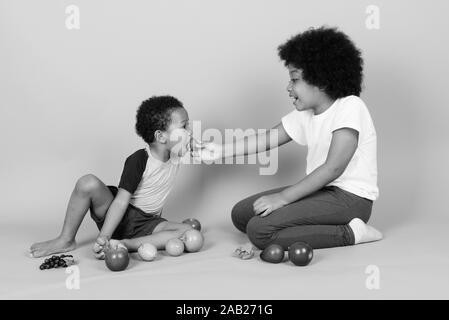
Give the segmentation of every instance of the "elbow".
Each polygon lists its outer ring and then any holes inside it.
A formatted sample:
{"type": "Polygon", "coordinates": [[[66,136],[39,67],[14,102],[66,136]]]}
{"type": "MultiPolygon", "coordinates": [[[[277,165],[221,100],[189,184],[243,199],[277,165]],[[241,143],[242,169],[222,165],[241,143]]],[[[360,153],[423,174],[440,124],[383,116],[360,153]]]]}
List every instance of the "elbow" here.
{"type": "Polygon", "coordinates": [[[346,168],[346,166],[330,164],[327,164],[326,167],[329,174],[330,180],[332,181],[336,179],[342,175],[346,168]]]}
{"type": "Polygon", "coordinates": [[[119,207],[128,207],[129,203],[130,202],[122,199],[117,199],[117,197],[114,201],[114,204],[119,207]]]}
{"type": "Polygon", "coordinates": [[[119,211],[125,212],[129,205],[129,201],[127,201],[123,199],[115,198],[113,202],[110,207],[112,207],[119,211]]]}

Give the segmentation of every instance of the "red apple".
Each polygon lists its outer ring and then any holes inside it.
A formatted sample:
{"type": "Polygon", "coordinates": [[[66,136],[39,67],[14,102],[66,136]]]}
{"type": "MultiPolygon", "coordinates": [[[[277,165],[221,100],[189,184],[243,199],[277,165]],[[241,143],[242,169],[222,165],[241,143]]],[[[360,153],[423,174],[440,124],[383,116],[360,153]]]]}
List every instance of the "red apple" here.
{"type": "Polygon", "coordinates": [[[196,219],[192,218],[188,218],[190,219],[185,219],[182,223],[188,224],[189,225],[193,228],[199,231],[201,230],[201,226],[200,222],[196,219]]]}
{"type": "Polygon", "coordinates": [[[184,242],[185,247],[186,251],[191,252],[195,252],[199,251],[202,247],[204,242],[204,238],[200,231],[193,229],[186,231],[180,239],[184,242]]]}
{"type": "Polygon", "coordinates": [[[120,244],[115,246],[108,245],[105,249],[105,262],[107,267],[112,271],[121,271],[126,269],[129,263],[129,254],[127,249],[124,245],[120,244]]]}

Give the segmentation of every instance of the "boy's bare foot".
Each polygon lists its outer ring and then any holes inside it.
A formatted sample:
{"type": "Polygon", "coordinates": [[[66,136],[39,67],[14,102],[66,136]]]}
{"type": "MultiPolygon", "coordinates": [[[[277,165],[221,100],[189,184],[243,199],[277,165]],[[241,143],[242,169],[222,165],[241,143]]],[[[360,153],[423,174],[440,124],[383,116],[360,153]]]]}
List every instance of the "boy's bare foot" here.
{"type": "Polygon", "coordinates": [[[61,253],[71,251],[76,248],[76,244],[75,240],[69,241],[58,237],[52,240],[46,241],[33,244],[30,248],[30,256],[36,258],[37,258],[53,254],[61,253]]]}

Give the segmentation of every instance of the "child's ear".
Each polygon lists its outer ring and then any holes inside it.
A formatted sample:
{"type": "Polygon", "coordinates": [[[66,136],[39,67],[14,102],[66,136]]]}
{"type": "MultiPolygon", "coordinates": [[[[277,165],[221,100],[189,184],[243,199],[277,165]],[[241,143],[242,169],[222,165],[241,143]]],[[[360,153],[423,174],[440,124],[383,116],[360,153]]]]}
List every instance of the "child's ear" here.
{"type": "Polygon", "coordinates": [[[165,133],[160,130],[156,130],[154,134],[155,141],[157,141],[157,142],[165,144],[167,142],[167,138],[165,133]]]}
{"type": "Polygon", "coordinates": [[[326,90],[325,92],[326,88],[324,87],[316,87],[319,92],[325,94],[326,94],[326,90]]]}

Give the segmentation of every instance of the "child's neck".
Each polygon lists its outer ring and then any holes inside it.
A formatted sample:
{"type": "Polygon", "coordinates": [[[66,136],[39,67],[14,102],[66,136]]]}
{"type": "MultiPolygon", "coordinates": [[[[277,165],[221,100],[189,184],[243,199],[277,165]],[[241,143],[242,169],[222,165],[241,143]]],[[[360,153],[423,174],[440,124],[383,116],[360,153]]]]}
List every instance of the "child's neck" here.
{"type": "Polygon", "coordinates": [[[335,101],[335,99],[332,99],[326,96],[322,97],[322,98],[314,109],[314,115],[318,115],[324,112],[332,106],[332,105],[335,101]]]}
{"type": "Polygon", "coordinates": [[[170,150],[167,150],[167,148],[165,148],[165,146],[158,143],[150,143],[149,146],[151,153],[155,158],[163,162],[167,162],[170,158],[170,150]]]}

